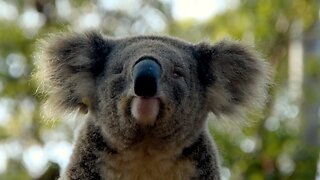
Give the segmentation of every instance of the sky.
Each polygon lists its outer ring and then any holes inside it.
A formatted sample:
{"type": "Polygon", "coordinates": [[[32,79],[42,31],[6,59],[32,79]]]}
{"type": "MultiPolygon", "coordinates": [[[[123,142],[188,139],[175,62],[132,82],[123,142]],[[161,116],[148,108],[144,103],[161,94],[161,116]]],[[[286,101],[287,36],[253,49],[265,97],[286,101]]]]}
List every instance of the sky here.
{"type": "MultiPolygon", "coordinates": [[[[160,0],[167,3],[172,3],[173,7],[173,14],[176,19],[181,20],[185,19],[192,18],[199,20],[204,20],[211,17],[216,14],[225,10],[226,9],[231,8],[237,6],[239,0],[196,0],[198,1],[192,0],[160,0]]],[[[131,0],[124,0],[120,1],[116,0],[100,0],[97,2],[107,9],[123,9],[135,12],[134,9],[139,7],[139,1],[131,0]]]]}
{"type": "Polygon", "coordinates": [[[173,14],[175,18],[180,20],[184,19],[193,18],[199,20],[205,20],[220,12],[224,11],[226,9],[226,5],[228,2],[228,0],[196,0],[198,1],[190,0],[173,0],[173,14]]]}

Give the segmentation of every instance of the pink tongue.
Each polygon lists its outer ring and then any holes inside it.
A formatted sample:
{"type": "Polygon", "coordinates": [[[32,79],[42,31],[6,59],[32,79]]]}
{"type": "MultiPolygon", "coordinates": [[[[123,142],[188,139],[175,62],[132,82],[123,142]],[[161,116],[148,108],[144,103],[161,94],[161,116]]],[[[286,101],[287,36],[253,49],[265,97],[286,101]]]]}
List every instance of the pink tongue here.
{"type": "Polygon", "coordinates": [[[155,121],[158,115],[159,111],[159,100],[156,98],[147,98],[135,97],[132,102],[131,107],[131,112],[133,116],[137,121],[139,124],[146,125],[152,125],[155,121]]]}

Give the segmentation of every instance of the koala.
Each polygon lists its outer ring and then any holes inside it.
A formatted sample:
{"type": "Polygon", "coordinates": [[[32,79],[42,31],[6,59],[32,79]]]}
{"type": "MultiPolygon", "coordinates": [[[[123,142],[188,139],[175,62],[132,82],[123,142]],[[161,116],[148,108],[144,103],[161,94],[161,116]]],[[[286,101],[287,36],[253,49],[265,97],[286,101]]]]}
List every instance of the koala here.
{"type": "Polygon", "coordinates": [[[262,106],[267,96],[267,89],[270,79],[270,67],[254,50],[236,41],[224,40],[213,44],[202,42],[194,44],[171,37],[150,35],[119,38],[106,37],[96,31],[83,33],[62,33],[49,37],[41,43],[36,62],[36,74],[42,88],[48,95],[46,104],[54,115],[64,114],[77,111],[86,119],[75,142],[73,153],[67,168],[60,178],[66,180],[96,180],[100,179],[115,180],[216,180],[220,180],[219,163],[217,149],[212,138],[208,132],[206,120],[209,113],[213,113],[218,117],[234,117],[240,119],[249,108],[262,106]]]}

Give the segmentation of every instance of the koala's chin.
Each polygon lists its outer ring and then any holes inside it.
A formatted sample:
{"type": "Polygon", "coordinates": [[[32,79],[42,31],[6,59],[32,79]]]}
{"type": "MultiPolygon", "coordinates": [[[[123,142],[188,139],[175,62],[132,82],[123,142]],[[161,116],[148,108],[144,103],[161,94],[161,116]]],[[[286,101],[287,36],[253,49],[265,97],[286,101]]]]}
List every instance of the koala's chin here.
{"type": "Polygon", "coordinates": [[[159,115],[160,109],[160,99],[155,97],[151,98],[138,97],[134,97],[132,100],[131,105],[131,113],[139,125],[150,126],[154,125],[154,124],[156,120],[159,115]]]}

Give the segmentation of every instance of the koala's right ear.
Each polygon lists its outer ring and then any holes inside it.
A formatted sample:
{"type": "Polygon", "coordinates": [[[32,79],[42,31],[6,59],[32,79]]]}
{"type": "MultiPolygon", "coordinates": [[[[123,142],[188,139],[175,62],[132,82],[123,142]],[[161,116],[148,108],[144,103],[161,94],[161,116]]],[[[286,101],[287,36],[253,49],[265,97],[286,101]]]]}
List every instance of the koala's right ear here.
{"type": "Polygon", "coordinates": [[[105,62],[108,55],[111,50],[112,45],[111,40],[105,40],[99,33],[93,32],[81,34],[73,33],[65,33],[57,34],[39,42],[39,50],[35,60],[36,70],[35,76],[40,83],[41,89],[49,95],[46,103],[49,113],[64,113],[75,110],[79,108],[83,113],[87,113],[89,109],[93,107],[95,96],[95,82],[94,78],[104,69],[105,62]]]}

